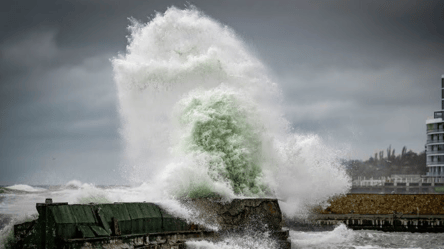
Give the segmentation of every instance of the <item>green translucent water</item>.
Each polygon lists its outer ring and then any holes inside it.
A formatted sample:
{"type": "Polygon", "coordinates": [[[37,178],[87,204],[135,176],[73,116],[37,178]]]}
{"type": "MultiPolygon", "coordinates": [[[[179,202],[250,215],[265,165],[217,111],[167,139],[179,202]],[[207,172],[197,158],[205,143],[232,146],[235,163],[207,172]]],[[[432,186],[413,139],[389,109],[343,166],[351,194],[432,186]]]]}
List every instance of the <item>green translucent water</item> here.
{"type": "MultiPolygon", "coordinates": [[[[229,183],[236,194],[253,195],[261,195],[265,188],[260,184],[261,174],[260,160],[261,156],[261,141],[258,129],[254,123],[254,113],[246,108],[242,108],[242,102],[237,95],[219,88],[218,88],[204,92],[205,91],[196,91],[183,101],[183,110],[180,117],[180,124],[184,127],[188,128],[189,133],[184,142],[185,151],[192,152],[206,153],[209,157],[208,164],[210,177],[215,181],[225,181],[229,183]]],[[[197,186],[202,190],[203,186],[197,186]]],[[[194,193],[197,191],[190,190],[194,193]]]]}

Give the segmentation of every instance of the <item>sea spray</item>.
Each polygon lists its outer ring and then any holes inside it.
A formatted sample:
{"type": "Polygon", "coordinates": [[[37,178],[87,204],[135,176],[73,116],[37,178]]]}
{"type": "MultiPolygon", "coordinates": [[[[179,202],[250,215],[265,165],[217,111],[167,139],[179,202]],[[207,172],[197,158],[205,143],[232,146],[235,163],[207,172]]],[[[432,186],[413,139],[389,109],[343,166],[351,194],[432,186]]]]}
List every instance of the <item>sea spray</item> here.
{"type": "Polygon", "coordinates": [[[37,192],[46,191],[46,189],[37,187],[33,187],[25,184],[18,184],[14,185],[5,187],[6,189],[11,190],[26,192],[37,192]]]}
{"type": "Polygon", "coordinates": [[[320,205],[326,207],[329,197],[346,193],[350,187],[351,183],[349,178],[340,162],[341,157],[345,157],[346,148],[342,147],[334,148],[326,145],[318,135],[296,134],[289,134],[288,138],[275,147],[279,150],[280,160],[280,164],[279,171],[276,172],[275,179],[280,183],[277,187],[277,195],[281,201],[280,204],[283,213],[289,216],[297,216],[300,218],[306,217],[311,211],[312,207],[320,205]]]}
{"type": "Polygon", "coordinates": [[[294,215],[297,211],[324,201],[333,195],[346,192],[350,186],[350,180],[338,161],[345,151],[327,147],[317,135],[292,134],[288,120],[284,119],[280,88],[268,77],[267,70],[258,59],[251,54],[246,46],[229,27],[220,24],[193,7],[182,10],[171,6],[165,13],[159,13],[146,24],[132,20],[126,53],[112,60],[118,92],[119,110],[122,122],[121,134],[125,144],[125,166],[123,171],[130,181],[137,183],[145,182],[152,199],[165,198],[207,196],[214,193],[226,197],[249,197],[266,196],[280,198],[287,216],[294,215]]]}
{"type": "Polygon", "coordinates": [[[349,248],[343,245],[349,245],[357,237],[358,233],[352,230],[347,228],[345,224],[341,224],[336,226],[333,231],[321,232],[301,232],[291,231],[290,233],[291,235],[292,247],[297,248],[344,248],[349,248]]]}
{"type": "Polygon", "coordinates": [[[272,249],[279,248],[279,245],[275,239],[271,238],[268,233],[254,232],[250,232],[250,234],[225,234],[218,242],[202,241],[190,241],[186,242],[187,248],[196,249],[248,249],[252,248],[263,249],[272,249]]]}

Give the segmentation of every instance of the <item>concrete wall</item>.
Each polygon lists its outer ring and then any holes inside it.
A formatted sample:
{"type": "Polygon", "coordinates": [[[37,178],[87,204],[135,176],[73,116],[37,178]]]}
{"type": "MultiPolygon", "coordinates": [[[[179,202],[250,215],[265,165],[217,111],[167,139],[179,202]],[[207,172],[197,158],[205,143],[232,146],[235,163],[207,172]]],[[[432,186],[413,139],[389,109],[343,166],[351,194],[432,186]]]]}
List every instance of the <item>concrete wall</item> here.
{"type": "Polygon", "coordinates": [[[378,230],[390,232],[390,231],[405,232],[438,232],[440,233],[444,232],[444,215],[402,215],[398,214],[388,215],[371,215],[349,214],[320,214],[315,219],[317,225],[324,226],[334,226],[340,223],[346,224],[347,227],[356,230],[378,230]]]}
{"type": "Polygon", "coordinates": [[[444,215],[444,195],[430,194],[411,194],[407,195],[403,194],[347,194],[347,195],[334,198],[330,201],[330,206],[323,210],[321,209],[315,210],[320,214],[393,214],[394,212],[399,213],[417,215],[444,215]]]}
{"type": "Polygon", "coordinates": [[[282,229],[282,214],[277,199],[261,198],[234,199],[230,202],[225,202],[221,200],[204,198],[200,199],[193,199],[182,203],[189,208],[198,210],[198,218],[206,223],[224,230],[229,230],[247,227],[250,229],[263,229],[265,226],[268,229],[277,231],[282,229]]]}

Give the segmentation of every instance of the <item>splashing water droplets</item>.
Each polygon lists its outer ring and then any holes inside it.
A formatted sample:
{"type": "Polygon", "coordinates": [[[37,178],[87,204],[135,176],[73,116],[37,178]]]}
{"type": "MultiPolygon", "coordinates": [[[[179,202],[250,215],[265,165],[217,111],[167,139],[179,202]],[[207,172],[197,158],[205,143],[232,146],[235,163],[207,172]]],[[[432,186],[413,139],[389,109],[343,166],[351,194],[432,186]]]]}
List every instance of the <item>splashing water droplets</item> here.
{"type": "MultiPolygon", "coordinates": [[[[126,53],[112,60],[115,74],[122,122],[121,134],[126,146],[127,177],[134,182],[150,182],[154,192],[173,197],[188,197],[219,195],[227,197],[255,197],[262,196],[279,197],[289,204],[309,200],[307,205],[313,205],[337,193],[342,193],[349,188],[349,180],[344,171],[336,162],[341,153],[325,146],[317,136],[305,136],[289,133],[289,122],[283,118],[280,88],[266,75],[266,69],[258,59],[251,55],[246,46],[231,29],[211,19],[193,7],[182,10],[171,6],[164,14],[159,13],[145,25],[132,20],[126,53]],[[326,191],[314,190],[320,183],[331,187],[326,191]],[[333,180],[331,174],[336,176],[333,180]]],[[[290,208],[284,209],[291,213],[295,211],[290,208]]]]}

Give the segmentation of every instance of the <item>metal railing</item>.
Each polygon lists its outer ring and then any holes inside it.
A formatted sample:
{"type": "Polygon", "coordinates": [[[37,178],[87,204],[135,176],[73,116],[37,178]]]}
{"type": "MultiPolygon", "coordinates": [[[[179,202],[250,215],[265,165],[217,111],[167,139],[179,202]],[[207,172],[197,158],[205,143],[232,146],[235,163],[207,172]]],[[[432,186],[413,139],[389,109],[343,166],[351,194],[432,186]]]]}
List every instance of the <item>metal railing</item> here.
{"type": "Polygon", "coordinates": [[[444,176],[444,172],[435,172],[437,173],[433,172],[426,172],[426,176],[444,176]]]}
{"type": "Polygon", "coordinates": [[[444,150],[430,150],[432,151],[427,151],[426,154],[443,154],[444,156],[444,150]]]}
{"type": "Polygon", "coordinates": [[[429,129],[428,128],[427,133],[438,132],[444,132],[444,129],[442,128],[438,129],[429,129]]]}
{"type": "Polygon", "coordinates": [[[352,186],[383,186],[384,184],[384,182],[375,180],[373,181],[362,181],[356,180],[352,182],[352,186]]]}
{"type": "Polygon", "coordinates": [[[432,161],[427,161],[426,164],[429,165],[443,165],[444,167],[444,161],[434,162],[436,161],[430,162],[432,161]]]}
{"type": "Polygon", "coordinates": [[[427,144],[434,143],[444,143],[444,139],[439,139],[441,140],[427,140],[427,144]]]}

